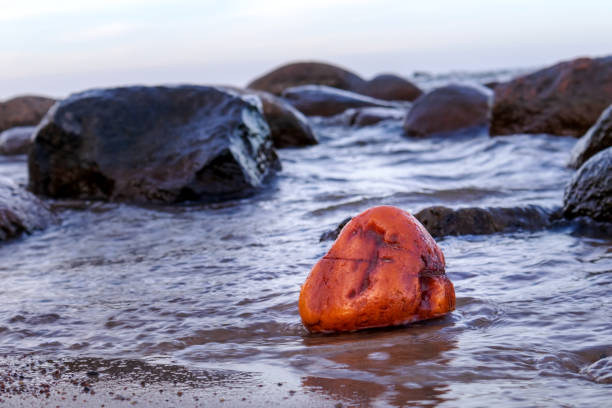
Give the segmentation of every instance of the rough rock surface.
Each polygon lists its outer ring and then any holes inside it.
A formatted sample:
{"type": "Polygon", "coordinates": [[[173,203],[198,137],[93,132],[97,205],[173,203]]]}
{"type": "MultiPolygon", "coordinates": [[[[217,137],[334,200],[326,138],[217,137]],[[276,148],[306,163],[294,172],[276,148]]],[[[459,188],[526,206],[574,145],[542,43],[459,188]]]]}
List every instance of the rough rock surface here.
{"type": "Polygon", "coordinates": [[[565,217],[570,218],[574,218],[580,216],[587,216],[597,221],[608,222],[612,222],[612,146],[595,155],[585,162],[574,175],[565,190],[563,212],[565,217]]]}
{"type": "Polygon", "coordinates": [[[352,90],[359,89],[365,85],[365,81],[357,75],[347,70],[330,64],[315,62],[296,62],[279,67],[257,79],[252,82],[246,87],[267,92],[277,95],[281,95],[284,90],[288,88],[304,85],[322,85],[347,90],[352,90]]]}
{"type": "Polygon", "coordinates": [[[487,126],[490,112],[490,95],[483,90],[474,87],[459,85],[448,85],[434,90],[418,98],[406,116],[404,123],[404,129],[407,136],[421,137],[465,131],[474,128],[487,126]]]}
{"type": "Polygon", "coordinates": [[[21,126],[34,126],[38,124],[50,108],[55,103],[55,99],[37,96],[20,96],[0,103],[0,131],[21,126]]]}
{"type": "Polygon", "coordinates": [[[38,129],[29,156],[29,187],[35,193],[53,197],[141,202],[174,202],[188,200],[219,200],[251,194],[279,165],[267,125],[257,106],[235,94],[219,88],[200,86],[177,86],[173,87],[130,87],[87,91],[73,95],[54,106],[38,129]]]}
{"type": "Polygon", "coordinates": [[[343,112],[350,108],[371,107],[399,107],[400,104],[380,100],[355,93],[326,86],[312,85],[306,85],[286,89],[281,95],[298,110],[308,116],[332,116],[343,112]]]}
{"type": "Polygon", "coordinates": [[[561,63],[515,79],[509,82],[500,84],[495,87],[495,94],[490,131],[492,135],[503,135],[523,133],[547,133],[557,135],[581,136],[596,122],[602,111],[612,103],[612,56],[602,58],[581,58],[561,63]]]}
{"type": "Polygon", "coordinates": [[[55,218],[46,205],[35,196],[16,185],[12,180],[0,176],[0,241],[10,239],[18,236],[23,233],[30,233],[36,230],[43,229],[55,221],[55,218]]]}
{"type": "Polygon", "coordinates": [[[9,155],[18,155],[27,153],[32,143],[32,137],[35,131],[36,127],[28,126],[19,127],[8,129],[0,133],[0,154],[9,155]]]}
{"type": "Polygon", "coordinates": [[[406,101],[413,101],[419,97],[423,92],[415,85],[409,81],[399,76],[392,74],[381,74],[368,81],[359,89],[353,89],[351,90],[377,99],[393,101],[397,100],[406,101]]]}
{"type": "Polygon", "coordinates": [[[411,322],[442,316],[455,308],[455,295],[453,286],[445,273],[445,261],[442,252],[425,228],[411,215],[400,209],[388,205],[369,209],[351,220],[344,228],[328,253],[314,266],[301,290],[299,301],[299,311],[304,325],[310,332],[338,332],[405,324],[411,322]]]}
{"type": "Polygon", "coordinates": [[[612,105],[610,105],[601,115],[595,125],[592,126],[583,137],[578,140],[571,153],[568,165],[573,168],[579,168],[583,164],[591,157],[597,153],[607,148],[612,147],[612,105]]]}

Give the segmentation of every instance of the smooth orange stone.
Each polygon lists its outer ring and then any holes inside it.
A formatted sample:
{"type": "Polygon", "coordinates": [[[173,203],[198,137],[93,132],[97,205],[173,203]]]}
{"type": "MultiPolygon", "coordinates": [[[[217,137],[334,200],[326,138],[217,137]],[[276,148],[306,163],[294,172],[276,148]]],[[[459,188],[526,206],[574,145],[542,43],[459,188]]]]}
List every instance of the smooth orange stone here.
{"type": "Polygon", "coordinates": [[[301,290],[299,301],[299,310],[304,326],[311,332],[339,332],[406,324],[411,322],[438,317],[455,309],[455,298],[454,287],[446,275],[444,255],[426,229],[409,213],[393,206],[381,206],[369,209],[351,220],[343,229],[329,252],[314,266],[301,290]]]}

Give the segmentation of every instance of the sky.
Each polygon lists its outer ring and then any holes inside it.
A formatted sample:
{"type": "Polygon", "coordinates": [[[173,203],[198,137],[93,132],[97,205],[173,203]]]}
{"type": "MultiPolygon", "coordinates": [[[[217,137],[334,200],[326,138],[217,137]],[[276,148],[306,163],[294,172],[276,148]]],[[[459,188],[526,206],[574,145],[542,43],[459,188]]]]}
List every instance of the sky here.
{"type": "Polygon", "coordinates": [[[279,0],[170,1],[164,0],[0,0],[0,99],[22,94],[38,94],[60,97],[89,88],[136,84],[163,84],[180,83],[244,85],[264,73],[287,62],[298,60],[325,61],[345,67],[367,78],[381,72],[393,72],[407,76],[416,71],[439,72],[541,67],[580,56],[612,55],[612,0],[555,1],[539,0],[313,0],[301,1],[279,0]]]}

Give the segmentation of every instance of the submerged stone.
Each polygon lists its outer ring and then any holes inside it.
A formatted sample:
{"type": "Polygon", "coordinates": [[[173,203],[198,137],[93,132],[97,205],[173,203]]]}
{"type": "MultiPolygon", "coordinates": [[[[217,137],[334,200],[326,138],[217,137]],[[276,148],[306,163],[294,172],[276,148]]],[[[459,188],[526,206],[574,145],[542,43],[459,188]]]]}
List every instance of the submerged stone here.
{"type": "Polygon", "coordinates": [[[381,206],[369,209],[351,220],[344,228],[328,253],[314,266],[301,290],[299,301],[299,311],[304,325],[310,332],[342,332],[370,328],[400,325],[444,315],[455,308],[454,286],[445,274],[445,262],[443,254],[429,233],[412,215],[396,207],[381,206]]]}

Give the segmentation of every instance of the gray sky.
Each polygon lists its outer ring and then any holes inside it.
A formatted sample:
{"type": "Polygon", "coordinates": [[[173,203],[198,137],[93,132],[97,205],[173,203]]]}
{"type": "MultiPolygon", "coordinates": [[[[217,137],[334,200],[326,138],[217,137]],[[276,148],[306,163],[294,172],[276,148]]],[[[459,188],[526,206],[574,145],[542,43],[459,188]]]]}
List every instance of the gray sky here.
{"type": "Polygon", "coordinates": [[[298,1],[260,0],[244,1],[88,0],[0,0],[0,98],[27,93],[45,94],[60,97],[72,92],[94,87],[133,84],[191,83],[243,85],[268,70],[292,60],[320,60],[342,65],[366,77],[382,72],[393,72],[408,75],[414,71],[478,70],[541,66],[580,56],[598,56],[612,54],[612,0],[553,1],[531,0],[416,0],[318,0],[298,1]]]}

